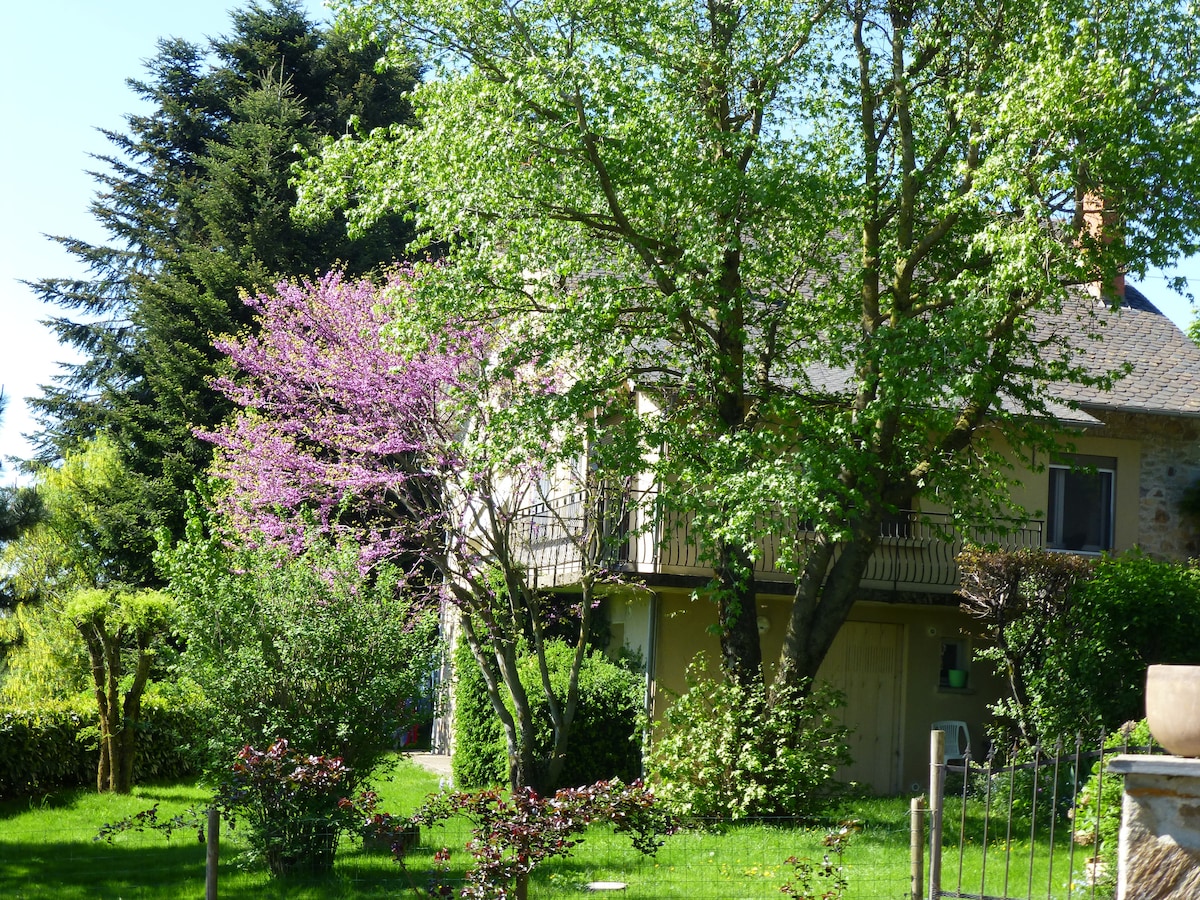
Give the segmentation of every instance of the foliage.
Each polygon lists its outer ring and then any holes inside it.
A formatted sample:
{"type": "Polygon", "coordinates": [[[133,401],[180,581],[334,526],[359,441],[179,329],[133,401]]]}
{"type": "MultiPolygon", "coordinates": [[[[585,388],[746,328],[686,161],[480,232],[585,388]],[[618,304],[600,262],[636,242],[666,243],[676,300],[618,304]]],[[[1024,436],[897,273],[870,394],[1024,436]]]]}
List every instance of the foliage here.
{"type": "Polygon", "coordinates": [[[42,501],[36,490],[26,486],[11,485],[0,488],[0,543],[6,543],[18,537],[21,533],[34,525],[40,519],[42,512],[42,501]]]}
{"type": "Polygon", "coordinates": [[[36,522],[3,548],[3,563],[8,572],[5,578],[18,599],[25,601],[51,601],[61,606],[74,591],[128,581],[134,572],[123,565],[121,551],[127,522],[112,511],[126,504],[131,490],[128,475],[115,444],[106,437],[98,437],[69,452],[58,466],[43,466],[36,471],[35,488],[41,512],[36,522]]]}
{"type": "MultiPolygon", "coordinates": [[[[644,677],[612,661],[598,651],[588,652],[579,670],[579,699],[566,761],[559,777],[564,784],[575,785],[615,779],[627,782],[636,778],[641,768],[639,725],[644,707],[644,677]]],[[[468,789],[495,786],[507,779],[507,750],[499,724],[487,697],[484,682],[466,647],[460,647],[456,657],[455,750],[453,763],[456,786],[468,789]]],[[[561,641],[548,641],[546,659],[552,687],[564,694],[573,661],[573,648],[561,641]]],[[[551,719],[543,697],[534,712],[536,753],[547,757],[553,744],[551,719]]],[[[520,676],[531,698],[536,697],[540,675],[535,658],[525,652],[520,659],[520,676]]]]}
{"type": "MultiPolygon", "coordinates": [[[[627,786],[618,780],[558,791],[551,797],[542,798],[527,787],[506,797],[496,790],[475,793],[445,792],[435,795],[412,816],[412,821],[427,826],[465,815],[473,824],[473,836],[466,848],[475,861],[458,896],[480,900],[503,900],[510,897],[527,898],[529,873],[548,858],[568,856],[581,841],[583,832],[594,822],[609,822],[618,833],[628,834],[635,850],[652,855],[662,845],[663,837],[675,829],[669,816],[658,806],[652,793],[638,781],[627,786]]],[[[441,884],[434,888],[434,896],[449,897],[455,895],[449,885],[441,884]]],[[[440,853],[448,859],[448,850],[440,853]]]]}
{"type": "Polygon", "coordinates": [[[982,618],[994,643],[980,652],[1010,684],[1010,694],[997,707],[997,713],[1015,723],[1024,744],[1050,746],[1059,738],[1069,741],[1079,730],[1114,729],[1142,714],[1145,673],[1150,664],[1200,664],[1200,572],[1193,567],[1154,560],[1136,552],[1092,562],[1060,554],[1027,551],[1011,554],[976,551],[964,556],[964,607],[982,618]]]}
{"type": "Polygon", "coordinates": [[[77,592],[107,586],[133,573],[121,564],[121,519],[110,511],[129,498],[129,480],[114,443],[101,436],[66,457],[58,467],[46,466],[38,469],[30,503],[37,509],[36,518],[3,548],[0,561],[6,593],[19,602],[0,623],[0,641],[6,657],[0,693],[8,702],[28,704],[67,697],[91,685],[87,649],[63,608],[77,592]]]}
{"type": "Polygon", "coordinates": [[[396,267],[381,286],[334,272],[314,281],[288,282],[253,299],[261,329],[256,337],[221,342],[235,370],[218,384],[242,412],[207,438],[219,446],[213,471],[230,484],[220,503],[242,535],[299,553],[314,535],[344,535],[359,545],[364,568],[387,560],[405,571],[405,590],[458,608],[461,626],[508,744],[509,784],[551,790],[558,785],[578,701],[578,674],[585,657],[598,586],[619,580],[608,553],[624,515],[590,515],[610,488],[617,499],[629,496],[620,482],[601,483],[594,470],[576,465],[583,447],[598,447],[611,456],[640,456],[645,448],[595,415],[569,428],[524,430],[510,427],[528,390],[558,395],[558,374],[533,365],[517,372],[497,364],[496,348],[513,337],[484,337],[479,328],[425,328],[414,293],[429,271],[396,267]],[[579,557],[578,591],[566,605],[539,592],[522,556],[540,528],[551,528],[579,557]],[[546,702],[554,740],[542,756],[537,748],[535,706],[520,677],[519,648],[532,654],[541,673],[536,690],[546,702]],[[543,502],[538,525],[528,507],[544,500],[543,476],[564,471],[581,502],[562,507],[543,502]],[[563,690],[549,683],[547,641],[567,635],[574,654],[563,690]]]}
{"type": "Polygon", "coordinates": [[[842,900],[849,883],[846,867],[841,862],[851,832],[849,826],[844,825],[828,832],[823,842],[827,851],[821,862],[814,864],[810,858],[790,857],[786,862],[793,867],[793,875],[781,889],[783,895],[803,900],[842,900]]]}
{"type": "Polygon", "coordinates": [[[1022,451],[1046,445],[1064,381],[1093,396],[1123,370],[1087,360],[1088,345],[1108,315],[1079,286],[1105,285],[1191,250],[1200,227],[1200,161],[1193,152],[1200,50],[1193,2],[1129,0],[1101,4],[935,0],[911,4],[810,2],[563,4],[534,0],[340,0],[341,23],[385,44],[397,63],[416,52],[438,64],[411,99],[419,126],[330,139],[306,170],[299,211],[313,219],[346,206],[359,228],[422,197],[414,212],[422,240],[445,250],[449,263],[421,283],[419,310],[436,328],[467,323],[523,338],[499,349],[508,371],[527,365],[567,372],[574,406],[548,397],[529,427],[540,435],[590,414],[635,414],[610,398],[629,385],[647,400],[634,424],[648,447],[671,449],[652,459],[664,500],[690,514],[715,574],[724,666],[738,680],[761,678],[752,580],[745,577],[762,533],[786,534],[783,566],[798,579],[777,676],[786,685],[813,677],[849,611],[884,521],[916,495],[935,495],[963,522],[1011,508],[1002,443],[1022,451]],[[1098,233],[1098,203],[1114,228],[1098,233]]]}
{"type": "Polygon", "coordinates": [[[1039,715],[1042,706],[1039,689],[1047,679],[1041,673],[1057,677],[1056,671],[1049,667],[1055,631],[1073,600],[1073,588],[1092,573],[1095,561],[1086,557],[1030,549],[1008,552],[967,546],[958,558],[962,609],[985,623],[987,642],[976,651],[980,659],[990,661],[999,676],[1009,684],[1009,694],[993,708],[996,715],[1013,723],[1026,746],[1032,748],[1043,737],[1039,715]]]}
{"type": "Polygon", "coordinates": [[[727,678],[708,678],[705,659],[698,657],[687,670],[688,691],[673,701],[656,727],[646,765],[651,778],[665,807],[681,817],[692,819],[718,818],[735,820],[763,816],[817,817],[838,791],[833,779],[837,768],[850,762],[845,730],[836,724],[831,710],[842,701],[835,692],[823,686],[808,692],[797,687],[779,691],[769,706],[762,685],[741,685],[727,678]]]}
{"type": "MultiPolygon", "coordinates": [[[[43,701],[35,708],[0,705],[0,798],[46,793],[51,790],[95,782],[99,756],[93,700],[81,697],[69,700],[43,701]]],[[[134,781],[177,778],[195,773],[196,759],[192,752],[205,724],[194,705],[195,697],[178,691],[152,691],[145,697],[141,717],[136,726],[138,733],[134,781]]]]}
{"type": "Polygon", "coordinates": [[[1100,562],[1091,578],[1079,586],[1075,603],[1062,623],[1064,630],[1053,664],[1061,673],[1061,678],[1046,676],[1042,694],[1053,733],[1063,733],[1088,713],[1110,731],[1143,716],[1146,671],[1151,664],[1200,664],[1200,571],[1193,566],[1161,561],[1134,552],[1100,562]]]}
{"type": "MultiPolygon", "coordinates": [[[[568,756],[558,780],[567,786],[618,780],[629,784],[641,774],[641,724],[645,705],[645,676],[609,659],[602,651],[594,650],[588,652],[578,672],[578,709],[573,723],[568,756]]],[[[546,655],[552,682],[557,692],[565,695],[573,657],[573,648],[561,641],[548,642],[546,655]]],[[[540,724],[537,741],[547,754],[553,745],[551,718],[542,698],[537,718],[540,724]]],[[[534,657],[526,656],[522,661],[522,679],[530,685],[529,692],[534,695],[536,681],[540,676],[534,657]]]]}
{"type": "Polygon", "coordinates": [[[366,574],[359,569],[357,547],[316,541],[300,556],[233,543],[194,509],[183,541],[160,552],[158,560],[180,609],[181,629],[188,646],[181,665],[202,688],[210,722],[208,756],[210,767],[219,770],[244,743],[264,746],[285,735],[300,752],[341,757],[351,769],[350,784],[369,774],[391,746],[395,729],[413,724],[410,716],[432,668],[436,626],[432,614],[405,591],[403,573],[385,564],[366,574]]]}
{"type": "Polygon", "coordinates": [[[1150,747],[1152,740],[1146,720],[1128,722],[1107,737],[1100,759],[1093,764],[1090,774],[1079,793],[1073,811],[1073,839],[1078,843],[1092,846],[1094,855],[1103,862],[1093,870],[1102,876],[1100,887],[1115,888],[1118,872],[1118,854],[1124,787],[1124,778],[1105,770],[1110,756],[1130,752],[1131,748],[1150,747]]]}
{"type": "Polygon", "coordinates": [[[161,40],[142,77],[129,82],[142,108],[127,117],[125,129],[104,132],[112,144],[93,175],[98,190],[90,209],[106,237],[97,243],[70,237],[54,238],[77,261],[85,276],[39,279],[32,288],[60,313],[51,323],[62,342],[78,350],[78,360],[35,402],[40,413],[39,458],[47,462],[72,451],[96,434],[109,434],[129,475],[129,494],[96,510],[101,518],[111,518],[118,553],[105,560],[126,570],[125,582],[155,584],[150,558],[158,525],[182,534],[185,495],[211,460],[211,448],[192,434],[193,427],[214,427],[231,408],[209,385],[222,356],[212,347],[213,335],[243,330],[250,322],[238,294],[266,287],[281,275],[309,273],[339,262],[357,274],[391,262],[408,237],[398,214],[352,240],[336,217],[318,228],[298,225],[287,214],[295,195],[289,172],[302,147],[313,147],[320,136],[402,122],[408,115],[403,95],[416,78],[413,65],[376,68],[379,49],[313,24],[297,0],[269,0],[233,12],[227,33],[199,43],[174,38],[161,40]]]}
{"type": "Polygon", "coordinates": [[[66,785],[76,785],[95,780],[97,754],[89,753],[80,736],[81,731],[95,720],[84,705],[60,702],[43,704],[35,709],[5,708],[0,714],[0,797],[9,798],[66,785]]]}
{"type": "Polygon", "coordinates": [[[420,545],[445,519],[438,477],[460,460],[438,457],[451,451],[444,431],[457,425],[440,409],[472,358],[471,335],[446,334],[415,355],[389,345],[385,333],[395,316],[387,301],[403,304],[415,273],[396,269],[383,289],[366,279],[350,280],[335,271],[317,281],[281,282],[272,293],[245,299],[257,313],[260,335],[218,343],[243,377],[221,379],[216,386],[244,411],[215,432],[204,436],[219,448],[213,470],[230,485],[219,503],[242,533],[260,532],[269,540],[297,551],[304,546],[309,523],[304,514],[311,510],[320,526],[362,538],[369,559],[394,557],[420,545]],[[348,495],[361,507],[346,510],[348,495]]]}
{"type": "Polygon", "coordinates": [[[489,699],[483,675],[465,641],[459,641],[454,658],[454,751],[452,762],[454,784],[466,790],[489,787],[506,783],[508,776],[507,748],[502,727],[489,699]]]}
{"type": "Polygon", "coordinates": [[[4,656],[4,666],[0,678],[0,701],[10,705],[29,708],[71,697],[88,690],[90,685],[89,664],[86,651],[80,635],[71,622],[62,615],[60,609],[49,603],[19,603],[8,615],[0,619],[0,643],[4,656]]]}

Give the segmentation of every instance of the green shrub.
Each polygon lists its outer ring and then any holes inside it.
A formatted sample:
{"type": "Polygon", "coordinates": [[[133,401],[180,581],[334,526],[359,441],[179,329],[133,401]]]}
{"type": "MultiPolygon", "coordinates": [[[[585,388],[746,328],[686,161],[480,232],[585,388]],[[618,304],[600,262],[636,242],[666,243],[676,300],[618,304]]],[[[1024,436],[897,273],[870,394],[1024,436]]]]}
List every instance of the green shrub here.
{"type": "MultiPolygon", "coordinates": [[[[559,780],[565,786],[588,784],[618,778],[628,782],[639,776],[641,764],[639,736],[644,694],[644,677],[596,652],[588,652],[579,673],[579,703],[570,734],[565,765],[559,780]]],[[[462,643],[456,653],[456,682],[454,777],[458,788],[473,789],[508,783],[507,751],[503,731],[485,691],[482,674],[468,648],[462,643]]],[[[531,654],[521,657],[520,676],[535,706],[536,738],[540,753],[545,755],[553,739],[548,706],[544,700],[536,658],[531,654]]],[[[548,641],[546,653],[551,682],[559,696],[565,696],[574,649],[562,641],[548,641]]]]}
{"type": "Polygon", "coordinates": [[[1152,664],[1200,664],[1200,571],[1188,566],[1155,560],[1136,553],[1100,561],[1091,578],[1078,586],[1059,641],[1050,660],[1050,669],[1035,674],[1048,720],[1046,734],[1070,736],[1080,727],[1099,723],[1110,731],[1144,715],[1144,692],[1147,667],[1152,664]]]}
{"type": "MultiPolygon", "coordinates": [[[[562,786],[570,787],[617,779],[627,783],[639,777],[641,769],[640,721],[643,717],[645,689],[644,676],[612,661],[602,653],[593,650],[585,657],[579,673],[579,704],[571,730],[565,765],[559,779],[562,786]]],[[[574,649],[563,642],[554,641],[547,644],[547,658],[553,686],[560,696],[565,696],[574,649]]],[[[537,736],[539,747],[550,747],[552,737],[548,708],[543,699],[539,706],[537,720],[540,726],[537,736]]],[[[531,692],[541,684],[535,659],[531,654],[521,660],[521,680],[531,692]]]]}
{"type": "Polygon", "coordinates": [[[1103,888],[1115,888],[1118,869],[1118,854],[1124,786],[1124,779],[1117,775],[1104,771],[1109,759],[1118,753],[1129,752],[1129,748],[1143,747],[1151,744],[1152,740],[1147,722],[1143,720],[1127,723],[1107,738],[1101,758],[1093,764],[1089,777],[1079,792],[1072,815],[1073,839],[1076,844],[1091,845],[1098,841],[1098,846],[1093,846],[1093,855],[1102,862],[1095,870],[1101,879],[1099,886],[1103,888]]]}
{"type": "Polygon", "coordinates": [[[81,705],[59,702],[36,709],[7,709],[0,712],[0,800],[62,787],[96,782],[97,752],[89,751],[80,737],[81,731],[90,726],[94,728],[94,715],[81,705]]]}
{"type": "Polygon", "coordinates": [[[963,593],[967,610],[984,620],[989,644],[980,650],[980,657],[990,661],[1011,692],[992,707],[1000,726],[993,732],[994,744],[1007,748],[1016,738],[1027,750],[1039,743],[1048,748],[1059,738],[1069,743],[1077,732],[1096,733],[1101,726],[1110,731],[1142,715],[1145,673],[1150,664],[1200,664],[1200,571],[1193,566],[1154,560],[1137,552],[1090,561],[1045,551],[1000,552],[974,550],[959,556],[964,572],[963,593]]]}
{"type": "Polygon", "coordinates": [[[394,566],[381,564],[363,573],[356,545],[316,542],[296,558],[276,550],[227,544],[194,509],[188,521],[186,539],[158,554],[158,563],[169,579],[169,592],[178,599],[186,648],[181,667],[203,688],[211,724],[205,764],[217,774],[244,745],[267,746],[282,738],[302,752],[342,758],[356,779],[366,779],[391,748],[396,729],[414,724],[414,702],[425,688],[436,645],[436,619],[430,610],[418,608],[404,590],[405,574],[394,566]]]}
{"type": "Polygon", "coordinates": [[[140,722],[137,727],[143,732],[139,736],[134,764],[134,781],[140,783],[151,780],[172,780],[198,774],[201,770],[208,722],[203,713],[202,695],[194,685],[177,683],[155,686],[143,697],[140,722]]]}
{"type": "Polygon", "coordinates": [[[483,788],[508,783],[507,753],[503,730],[487,695],[483,676],[474,657],[465,641],[460,641],[455,651],[454,664],[455,681],[454,692],[454,749],[452,764],[454,784],[461,789],[483,788]]]}
{"type": "Polygon", "coordinates": [[[834,779],[837,768],[850,762],[846,730],[835,723],[830,711],[842,702],[839,694],[823,686],[807,694],[794,688],[778,691],[768,706],[763,685],[743,686],[729,680],[709,678],[701,656],[687,670],[688,691],[674,701],[655,728],[652,746],[647,756],[647,769],[659,795],[674,814],[691,819],[785,816],[813,817],[826,807],[840,789],[834,779]]]}

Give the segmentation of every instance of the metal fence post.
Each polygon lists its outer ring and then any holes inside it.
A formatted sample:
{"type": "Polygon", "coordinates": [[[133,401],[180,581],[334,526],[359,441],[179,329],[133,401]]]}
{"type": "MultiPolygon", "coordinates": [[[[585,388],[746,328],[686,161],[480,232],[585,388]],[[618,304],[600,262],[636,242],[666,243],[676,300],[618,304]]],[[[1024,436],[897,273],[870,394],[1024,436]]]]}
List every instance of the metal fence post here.
{"type": "Polygon", "coordinates": [[[217,900],[218,894],[219,830],[220,815],[216,808],[209,808],[207,819],[206,852],[206,871],[205,900],[217,900]]]}
{"type": "Polygon", "coordinates": [[[929,900],[936,900],[940,897],[941,875],[943,796],[945,768],[945,731],[933,730],[930,736],[930,845],[929,868],[929,900]]]}
{"type": "Polygon", "coordinates": [[[911,817],[910,832],[910,851],[911,861],[910,900],[923,900],[924,894],[923,860],[924,836],[924,797],[917,797],[911,799],[910,808],[911,817]]]}

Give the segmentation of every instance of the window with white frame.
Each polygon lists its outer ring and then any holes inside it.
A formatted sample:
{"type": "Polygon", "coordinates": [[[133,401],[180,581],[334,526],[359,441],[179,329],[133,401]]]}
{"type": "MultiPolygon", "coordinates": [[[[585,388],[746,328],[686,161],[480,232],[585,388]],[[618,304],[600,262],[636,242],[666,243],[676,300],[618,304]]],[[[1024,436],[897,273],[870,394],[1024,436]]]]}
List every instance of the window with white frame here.
{"type": "Polygon", "coordinates": [[[1047,548],[1083,553],[1099,553],[1113,548],[1116,459],[1111,457],[1075,455],[1055,456],[1049,468],[1049,493],[1047,509],[1047,548]]]}

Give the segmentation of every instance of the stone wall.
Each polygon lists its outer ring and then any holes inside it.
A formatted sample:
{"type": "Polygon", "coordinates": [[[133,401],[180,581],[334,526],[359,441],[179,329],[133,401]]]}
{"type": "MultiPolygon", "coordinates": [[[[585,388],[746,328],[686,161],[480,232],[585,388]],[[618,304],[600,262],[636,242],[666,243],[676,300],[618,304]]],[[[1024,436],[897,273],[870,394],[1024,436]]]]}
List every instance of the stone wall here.
{"type": "Polygon", "coordinates": [[[1108,771],[1125,776],[1119,852],[1117,900],[1196,900],[1200,895],[1200,761],[1170,756],[1118,756],[1110,761],[1108,771]]]}
{"type": "Polygon", "coordinates": [[[1148,554],[1161,558],[1182,559],[1200,556],[1200,524],[1181,514],[1180,501],[1184,491],[1200,479],[1200,420],[1159,415],[1105,412],[1097,414],[1105,420],[1105,427],[1088,433],[1101,437],[1136,439],[1141,443],[1141,459],[1139,477],[1138,544],[1148,554]]]}

